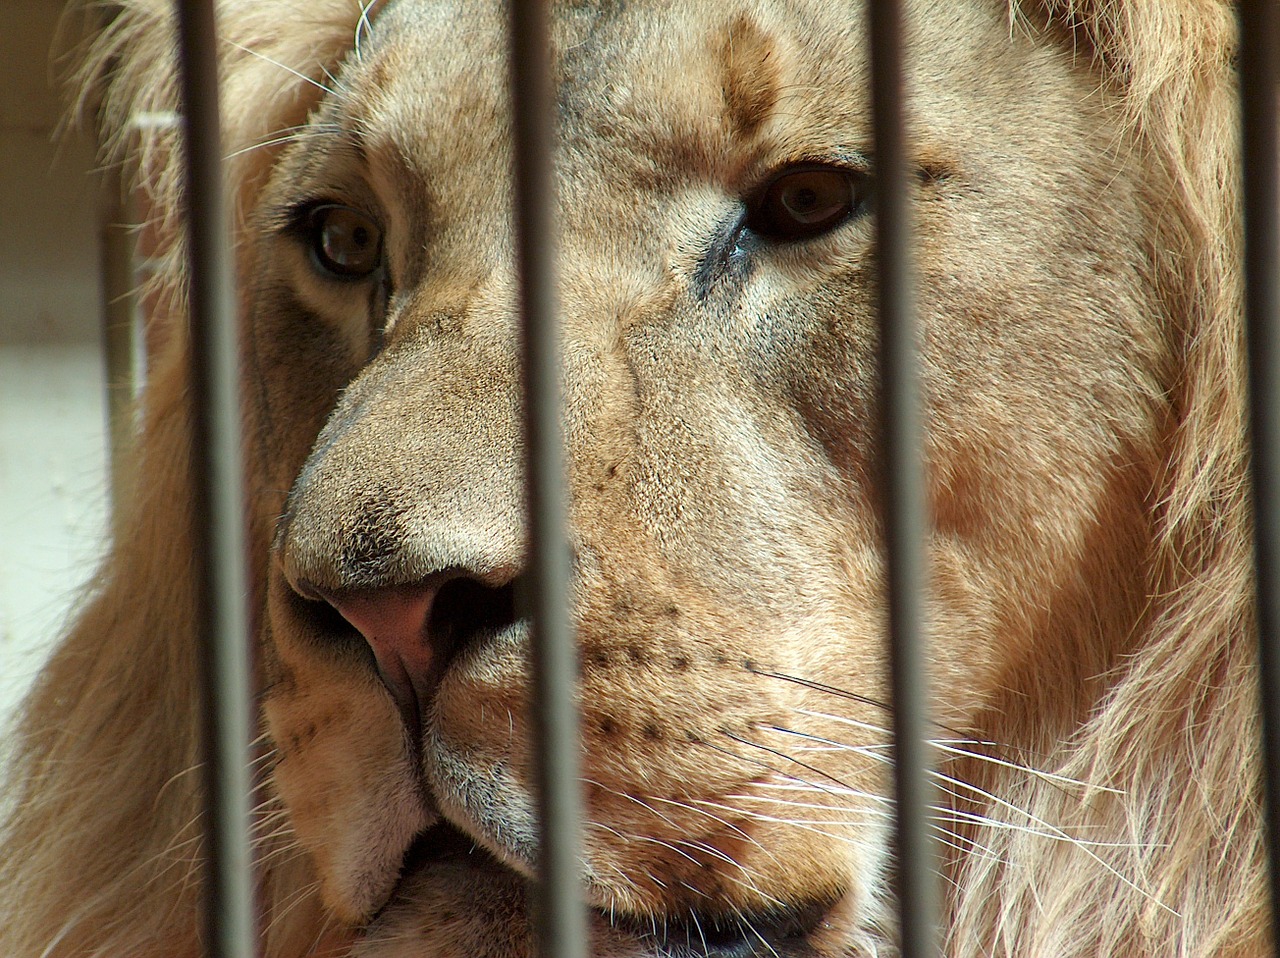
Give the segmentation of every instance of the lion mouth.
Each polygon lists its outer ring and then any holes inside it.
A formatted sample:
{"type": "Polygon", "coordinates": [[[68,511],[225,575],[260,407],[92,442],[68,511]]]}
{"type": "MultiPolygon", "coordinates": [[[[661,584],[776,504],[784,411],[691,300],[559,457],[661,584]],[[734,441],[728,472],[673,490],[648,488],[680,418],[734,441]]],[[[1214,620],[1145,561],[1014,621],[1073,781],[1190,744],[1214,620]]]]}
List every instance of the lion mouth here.
{"type": "MultiPolygon", "coordinates": [[[[416,873],[444,864],[460,865],[475,871],[514,874],[512,870],[505,866],[473,838],[448,822],[442,821],[419,835],[407,849],[401,871],[401,879],[397,889],[416,873]]],[[[392,899],[396,896],[393,890],[392,899]]]]}
{"type": "MultiPolygon", "coordinates": [[[[443,821],[420,834],[407,850],[399,881],[387,904],[365,929],[362,943],[352,953],[360,958],[382,958],[381,941],[403,940],[407,931],[446,916],[463,926],[454,930],[460,939],[486,951],[471,958],[532,954],[533,929],[528,915],[532,880],[506,865],[459,827],[443,821]]],[[[826,901],[778,908],[768,913],[719,915],[692,911],[670,916],[630,915],[599,907],[588,908],[589,954],[628,958],[740,958],[757,955],[797,958],[816,955],[813,937],[829,918],[835,902],[826,901]]]]}
{"type": "Polygon", "coordinates": [[[601,915],[618,934],[630,936],[642,949],[639,953],[645,955],[655,954],[664,958],[744,958],[759,955],[786,956],[814,955],[808,941],[827,913],[830,904],[815,904],[799,907],[785,907],[769,914],[751,916],[739,914],[718,918],[691,912],[685,915],[656,922],[651,918],[641,919],[601,915]]]}

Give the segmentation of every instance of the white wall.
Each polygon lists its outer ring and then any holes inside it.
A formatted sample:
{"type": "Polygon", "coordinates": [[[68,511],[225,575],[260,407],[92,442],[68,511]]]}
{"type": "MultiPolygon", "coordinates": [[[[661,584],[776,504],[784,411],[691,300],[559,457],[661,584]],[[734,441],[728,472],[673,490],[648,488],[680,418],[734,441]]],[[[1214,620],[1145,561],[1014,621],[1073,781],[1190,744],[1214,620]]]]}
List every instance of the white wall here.
{"type": "Polygon", "coordinates": [[[107,476],[105,389],[100,340],[101,308],[97,243],[98,190],[92,174],[93,151],[83,138],[55,136],[62,109],[51,83],[50,52],[63,0],[4,0],[5,13],[0,32],[0,717],[6,714],[34,673],[100,552],[106,520],[107,476]]]}

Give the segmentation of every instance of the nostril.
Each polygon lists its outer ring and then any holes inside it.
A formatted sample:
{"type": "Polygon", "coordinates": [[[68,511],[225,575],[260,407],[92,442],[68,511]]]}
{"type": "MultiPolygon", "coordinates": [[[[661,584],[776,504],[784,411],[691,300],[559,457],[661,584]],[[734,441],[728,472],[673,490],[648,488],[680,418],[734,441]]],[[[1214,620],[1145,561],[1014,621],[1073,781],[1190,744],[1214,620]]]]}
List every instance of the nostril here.
{"type": "MultiPolygon", "coordinates": [[[[294,610],[317,636],[362,648],[402,714],[408,732],[416,740],[425,710],[451,658],[465,646],[485,639],[516,621],[516,581],[500,585],[486,584],[463,570],[449,570],[413,583],[361,589],[329,590],[301,580],[294,585],[294,610]]],[[[493,576],[499,582],[507,576],[493,576]]]]}
{"type": "Polygon", "coordinates": [[[341,649],[358,648],[362,655],[370,655],[372,651],[357,628],[348,621],[334,605],[322,597],[321,592],[304,583],[293,592],[289,602],[291,614],[305,626],[307,632],[323,640],[326,645],[341,649]]]}
{"type": "Polygon", "coordinates": [[[427,624],[427,632],[439,647],[451,653],[513,624],[516,620],[515,604],[516,584],[512,582],[495,588],[470,577],[458,577],[447,582],[438,590],[427,624]]]}

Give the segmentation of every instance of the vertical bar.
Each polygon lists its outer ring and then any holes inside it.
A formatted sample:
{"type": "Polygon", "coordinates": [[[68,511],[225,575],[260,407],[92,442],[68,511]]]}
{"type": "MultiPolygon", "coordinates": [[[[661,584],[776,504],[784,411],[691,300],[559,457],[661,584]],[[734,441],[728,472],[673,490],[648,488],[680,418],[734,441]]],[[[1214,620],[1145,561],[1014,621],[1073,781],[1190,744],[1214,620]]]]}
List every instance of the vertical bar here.
{"type": "Polygon", "coordinates": [[[208,958],[250,958],[255,952],[249,820],[250,808],[249,748],[251,715],[245,522],[241,452],[237,329],[228,211],[223,191],[215,23],[212,0],[177,0],[186,170],[187,229],[190,263],[190,358],[193,388],[193,471],[198,562],[202,562],[199,626],[206,812],[205,825],[204,941],[208,958]]]}
{"type": "Polygon", "coordinates": [[[586,954],[586,918],[580,888],[580,790],[578,721],[575,697],[576,653],[569,610],[570,555],[565,538],[565,503],[559,372],[560,366],[554,258],[554,96],[546,0],[513,0],[511,20],[511,71],[516,183],[516,219],[523,337],[526,437],[530,507],[531,562],[529,606],[532,613],[535,745],[538,754],[539,876],[534,904],[538,954],[543,958],[583,958],[586,954]]]}
{"type": "Polygon", "coordinates": [[[1242,0],[1239,9],[1245,247],[1245,304],[1249,360],[1250,413],[1255,541],[1256,600],[1258,616],[1266,830],[1269,854],[1273,939],[1280,943],[1280,623],[1280,187],[1278,183],[1277,114],[1280,77],[1280,9],[1274,0],[1242,0]]]}
{"type": "Polygon", "coordinates": [[[930,810],[935,801],[929,776],[928,693],[924,659],[927,509],[922,452],[916,333],[909,252],[910,233],[904,117],[902,17],[899,0],[868,0],[871,54],[881,384],[881,453],[885,524],[896,791],[897,891],[900,913],[902,958],[923,958],[937,954],[937,857],[930,835],[930,810]]]}

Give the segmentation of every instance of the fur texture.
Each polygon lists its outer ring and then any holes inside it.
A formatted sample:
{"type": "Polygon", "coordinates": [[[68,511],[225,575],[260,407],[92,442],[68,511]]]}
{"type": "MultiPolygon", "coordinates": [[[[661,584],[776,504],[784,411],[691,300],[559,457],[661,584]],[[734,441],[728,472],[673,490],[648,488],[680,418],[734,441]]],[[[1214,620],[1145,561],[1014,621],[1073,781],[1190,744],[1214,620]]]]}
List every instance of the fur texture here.
{"type": "MultiPolygon", "coordinates": [[[[948,956],[1250,958],[1267,954],[1243,404],[1232,7],[1214,0],[1160,2],[916,3],[911,66],[933,510],[934,630],[945,854],[948,956]]],[[[759,1],[726,11],[720,4],[579,5],[559,13],[566,388],[588,792],[587,878],[597,956],[752,946],[763,954],[892,954],[886,897],[880,610],[865,214],[802,243],[723,241],[724,217],[753,205],[774,177],[814,165],[871,174],[858,12],[759,1]]],[[[474,623],[524,562],[500,35],[496,11],[396,0],[221,0],[226,148],[237,211],[256,609],[262,610],[259,862],[267,958],[523,955],[529,819],[523,634],[518,622],[474,623]],[[396,683],[380,630],[430,586],[433,611],[458,567],[476,592],[451,593],[473,635],[396,683]],[[318,199],[369,212],[382,232],[384,287],[315,276],[315,228],[297,212],[318,199]],[[444,826],[486,848],[485,865],[453,850],[444,826]],[[407,847],[421,834],[430,866],[400,869],[407,847]]],[[[0,860],[0,954],[24,958],[196,956],[199,829],[179,181],[174,128],[129,121],[177,108],[167,3],[127,0],[85,49],[77,85],[144,196],[162,268],[153,320],[167,332],[150,381],[136,481],[93,596],[26,703],[7,786],[0,860]]]]}

